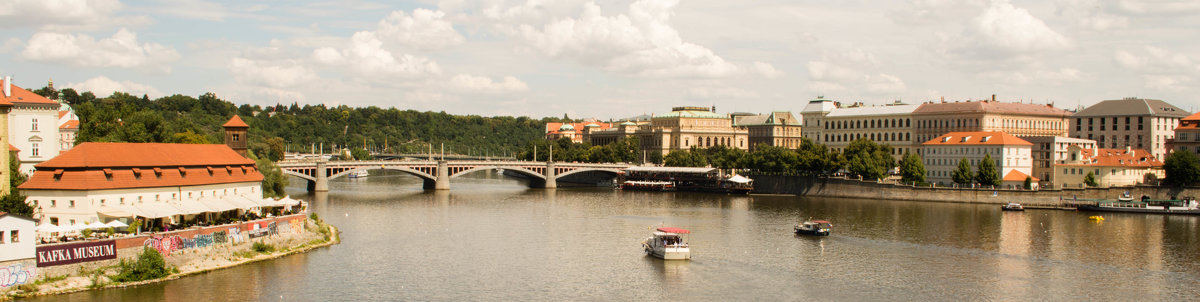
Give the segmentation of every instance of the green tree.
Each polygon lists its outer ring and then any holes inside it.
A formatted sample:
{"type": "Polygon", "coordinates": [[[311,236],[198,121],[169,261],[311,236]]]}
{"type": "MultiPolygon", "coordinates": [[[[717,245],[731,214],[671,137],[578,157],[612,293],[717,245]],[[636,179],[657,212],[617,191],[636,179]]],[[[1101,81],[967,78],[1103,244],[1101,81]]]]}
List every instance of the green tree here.
{"type": "Polygon", "coordinates": [[[826,176],[836,172],[845,166],[845,157],[838,153],[831,150],[826,146],[822,144],[818,144],[807,138],[802,138],[801,146],[796,150],[797,154],[797,160],[799,165],[798,169],[801,175],[818,176],[826,176]]]}
{"type": "Polygon", "coordinates": [[[0,211],[24,216],[28,217],[32,217],[34,213],[34,208],[30,205],[26,203],[26,197],[16,188],[26,180],[26,176],[19,171],[20,164],[16,157],[15,153],[9,152],[10,165],[8,171],[10,178],[10,192],[0,198],[0,211]]]}
{"type": "Polygon", "coordinates": [[[272,161],[278,161],[284,158],[285,154],[285,143],[283,139],[279,137],[273,137],[265,141],[268,147],[268,159],[272,161]]]}
{"type": "Polygon", "coordinates": [[[969,160],[964,156],[960,161],[956,169],[952,173],[952,179],[955,183],[964,185],[972,183],[975,177],[974,177],[969,160]]]}
{"type": "Polygon", "coordinates": [[[881,179],[887,176],[888,171],[895,167],[895,160],[891,155],[892,151],[892,147],[885,144],[878,144],[873,141],[866,138],[860,138],[850,143],[845,150],[845,155],[847,162],[846,168],[850,174],[871,180],[881,179]]]}
{"type": "Polygon", "coordinates": [[[1032,190],[1032,178],[1031,176],[1027,176],[1023,184],[1024,189],[1028,190],[1032,190]]]}
{"type": "Polygon", "coordinates": [[[664,165],[674,167],[704,167],[708,165],[708,161],[703,155],[703,153],[694,148],[690,150],[671,150],[664,158],[664,165]]]}
{"type": "Polygon", "coordinates": [[[280,168],[267,158],[259,158],[252,151],[248,153],[251,160],[256,161],[256,166],[259,171],[264,177],[262,184],[263,197],[282,197],[286,196],[285,188],[289,181],[280,168]]]}
{"type": "Polygon", "coordinates": [[[753,151],[749,153],[739,165],[746,168],[764,172],[787,173],[793,173],[797,171],[799,166],[799,159],[795,151],[783,147],[771,146],[764,144],[758,144],[753,151]]]}
{"type": "Polygon", "coordinates": [[[975,180],[982,185],[987,185],[998,186],[1002,184],[1002,178],[995,161],[989,154],[985,154],[985,157],[977,164],[977,171],[975,176],[975,180]]]}
{"type": "Polygon", "coordinates": [[[177,143],[190,144],[210,144],[208,136],[201,134],[196,133],[189,129],[185,132],[173,134],[171,142],[177,143]]]}
{"type": "Polygon", "coordinates": [[[352,157],[356,160],[368,160],[372,159],[370,152],[364,149],[359,148],[355,148],[351,150],[352,157]]]}
{"type": "Polygon", "coordinates": [[[144,247],[142,252],[138,257],[136,261],[127,261],[122,259],[119,264],[120,271],[112,279],[118,282],[130,282],[148,280],[162,278],[170,274],[170,270],[167,266],[163,257],[155,249],[148,247],[144,247]]]}
{"type": "Polygon", "coordinates": [[[1187,151],[1176,151],[1168,155],[1164,163],[1164,168],[1166,175],[1165,182],[1170,185],[1175,186],[1191,186],[1200,183],[1200,160],[1195,153],[1187,151]]]}
{"type": "Polygon", "coordinates": [[[1098,187],[1098,184],[1095,178],[1095,174],[1093,172],[1089,171],[1085,176],[1083,181],[1085,185],[1089,186],[1090,187],[1098,187]]]}
{"type": "Polygon", "coordinates": [[[927,173],[920,156],[914,153],[907,153],[900,163],[900,172],[903,183],[911,183],[922,184],[926,182],[925,174],[927,173]]]}

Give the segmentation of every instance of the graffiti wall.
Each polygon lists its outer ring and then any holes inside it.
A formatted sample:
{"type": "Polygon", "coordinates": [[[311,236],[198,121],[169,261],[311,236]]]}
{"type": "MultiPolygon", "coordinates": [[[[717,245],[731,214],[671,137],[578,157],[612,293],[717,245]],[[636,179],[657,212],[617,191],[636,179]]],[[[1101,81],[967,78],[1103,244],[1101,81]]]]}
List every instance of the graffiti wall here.
{"type": "Polygon", "coordinates": [[[36,267],[26,267],[22,264],[14,264],[4,267],[0,267],[0,287],[9,287],[33,282],[36,278],[36,267]]]}

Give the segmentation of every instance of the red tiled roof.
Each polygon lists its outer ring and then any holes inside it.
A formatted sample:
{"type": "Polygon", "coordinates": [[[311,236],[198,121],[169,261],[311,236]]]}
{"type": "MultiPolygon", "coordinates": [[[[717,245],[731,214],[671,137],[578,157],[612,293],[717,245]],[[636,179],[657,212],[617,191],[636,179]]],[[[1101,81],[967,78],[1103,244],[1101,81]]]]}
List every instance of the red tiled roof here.
{"type": "Polygon", "coordinates": [[[214,144],[177,144],[155,143],[103,143],[89,142],[77,145],[69,151],[40,164],[34,165],[38,170],[137,167],[175,167],[208,166],[243,165],[254,165],[254,162],[240,155],[226,145],[214,144]]]}
{"type": "Polygon", "coordinates": [[[1008,174],[1003,177],[1003,181],[1024,181],[1027,177],[1031,178],[1031,181],[1036,182],[1040,181],[1040,179],[1028,175],[1024,173],[1014,169],[1009,172],[1008,174]]]}
{"type": "Polygon", "coordinates": [[[237,115],[234,115],[228,122],[222,125],[224,127],[241,127],[246,128],[250,127],[237,115]]]}
{"type": "Polygon", "coordinates": [[[79,127],[79,121],[77,120],[70,120],[63,124],[58,128],[63,129],[78,129],[79,127]]]}
{"type": "Polygon", "coordinates": [[[66,115],[70,112],[65,110],[60,110],[58,113],[58,118],[60,118],[60,119],[66,115]]]}
{"type": "MultiPolygon", "coordinates": [[[[58,105],[59,103],[20,87],[16,85],[11,85],[11,96],[5,96],[0,93],[0,99],[3,99],[3,102],[0,102],[0,105],[10,105],[18,103],[27,104],[49,104],[58,105]]],[[[0,83],[1,88],[4,83],[0,83]]],[[[0,82],[4,82],[1,79],[0,82]]]]}
{"type": "Polygon", "coordinates": [[[1196,113],[1181,119],[1180,121],[1180,125],[1175,128],[1176,131],[1180,130],[1195,129],[1200,129],[1200,112],[1196,113]]]}
{"type": "Polygon", "coordinates": [[[1059,164],[1067,166],[1094,166],[1117,167],[1162,167],[1164,164],[1144,149],[1132,149],[1128,152],[1124,149],[1100,149],[1094,157],[1091,149],[1082,149],[1081,153],[1083,163],[1077,164],[1059,164]]]}
{"type": "Polygon", "coordinates": [[[573,132],[576,134],[582,134],[582,132],[588,124],[595,124],[600,126],[598,130],[602,130],[609,129],[613,127],[613,123],[601,122],[593,122],[571,123],[552,122],[548,122],[546,125],[547,134],[555,133],[559,134],[566,133],[572,131],[560,131],[561,126],[565,124],[569,124],[574,128],[573,132]]]}
{"type": "Polygon", "coordinates": [[[12,152],[18,152],[21,150],[10,144],[8,144],[9,151],[12,152]]]}
{"type": "Polygon", "coordinates": [[[1000,113],[1031,115],[1054,116],[1066,117],[1071,115],[1071,112],[1063,109],[1056,108],[1050,105],[1034,104],[998,102],[990,101],[970,101],[966,102],[942,103],[925,103],[920,105],[917,109],[913,111],[913,115],[933,114],[972,113],[977,112],[1000,113]]]}
{"type": "Polygon", "coordinates": [[[92,190],[188,186],[232,183],[251,182],[261,182],[263,177],[253,164],[236,166],[231,169],[214,169],[210,171],[207,167],[197,167],[174,169],[107,168],[71,169],[57,169],[51,170],[39,168],[26,182],[18,187],[23,190],[92,190]]]}
{"type": "Polygon", "coordinates": [[[925,142],[923,145],[1028,145],[1032,146],[1032,143],[1004,132],[951,132],[925,142]],[[983,140],[987,138],[986,142],[983,140]],[[963,138],[966,138],[965,142],[963,138]]]}

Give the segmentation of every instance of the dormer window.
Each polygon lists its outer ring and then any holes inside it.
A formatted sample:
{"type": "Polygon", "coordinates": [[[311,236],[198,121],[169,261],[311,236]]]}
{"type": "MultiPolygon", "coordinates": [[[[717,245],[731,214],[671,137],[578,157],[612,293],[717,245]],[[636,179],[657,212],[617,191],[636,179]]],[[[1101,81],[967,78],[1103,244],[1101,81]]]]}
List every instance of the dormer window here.
{"type": "Polygon", "coordinates": [[[981,141],[984,142],[988,142],[991,137],[992,136],[986,136],[984,137],[983,137],[981,141]]]}
{"type": "Polygon", "coordinates": [[[949,141],[952,138],[949,136],[945,136],[947,137],[943,137],[941,141],[942,142],[944,143],[949,141]]]}
{"type": "Polygon", "coordinates": [[[106,168],[104,169],[103,170],[104,175],[105,173],[106,180],[111,181],[113,178],[113,173],[112,169],[106,168]]]}

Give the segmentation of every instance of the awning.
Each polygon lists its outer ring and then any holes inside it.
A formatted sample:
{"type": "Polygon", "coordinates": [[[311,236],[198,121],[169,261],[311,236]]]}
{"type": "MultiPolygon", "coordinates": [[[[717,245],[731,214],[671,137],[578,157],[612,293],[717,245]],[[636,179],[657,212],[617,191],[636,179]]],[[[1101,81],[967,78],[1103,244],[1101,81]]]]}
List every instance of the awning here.
{"type": "Polygon", "coordinates": [[[198,201],[213,212],[222,212],[234,210],[240,208],[236,205],[220,199],[202,199],[198,201]]]}
{"type": "Polygon", "coordinates": [[[97,213],[105,216],[116,217],[131,217],[140,216],[145,217],[145,213],[139,209],[130,206],[114,205],[107,206],[101,206],[97,213]]]}
{"type": "Polygon", "coordinates": [[[734,175],[734,176],[728,179],[727,180],[727,181],[739,183],[744,184],[752,182],[753,180],[749,178],[739,175],[734,175]]]}
{"type": "Polygon", "coordinates": [[[210,209],[200,202],[198,201],[172,201],[168,203],[178,209],[184,214],[190,215],[195,214],[199,214],[209,212],[219,212],[216,210],[210,209]]]}
{"type": "Polygon", "coordinates": [[[680,228],[668,227],[661,227],[657,229],[657,230],[662,232],[680,234],[689,234],[690,232],[689,230],[680,228]]]}
{"type": "Polygon", "coordinates": [[[154,203],[143,203],[134,206],[142,211],[145,215],[137,215],[148,218],[158,218],[169,217],[175,215],[181,215],[183,214],[181,210],[166,203],[154,203]]]}
{"type": "Polygon", "coordinates": [[[285,197],[275,201],[275,204],[279,206],[293,206],[297,205],[301,203],[301,201],[293,199],[289,197],[285,196],[285,197]]]}
{"type": "Polygon", "coordinates": [[[110,227],[98,221],[94,221],[90,223],[85,226],[89,229],[105,229],[110,227]]]}
{"type": "Polygon", "coordinates": [[[40,233],[44,233],[49,234],[49,233],[68,232],[65,228],[52,224],[46,223],[36,227],[36,231],[40,233]]]}
{"type": "Polygon", "coordinates": [[[104,224],[110,227],[117,228],[125,228],[129,225],[118,220],[113,220],[108,223],[104,224]]]}
{"type": "Polygon", "coordinates": [[[246,209],[257,208],[261,206],[251,200],[241,196],[228,196],[222,200],[231,204],[236,205],[237,208],[242,209],[246,209]]]}

